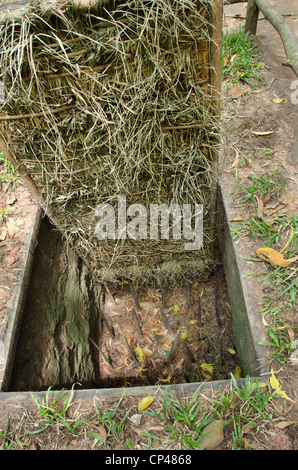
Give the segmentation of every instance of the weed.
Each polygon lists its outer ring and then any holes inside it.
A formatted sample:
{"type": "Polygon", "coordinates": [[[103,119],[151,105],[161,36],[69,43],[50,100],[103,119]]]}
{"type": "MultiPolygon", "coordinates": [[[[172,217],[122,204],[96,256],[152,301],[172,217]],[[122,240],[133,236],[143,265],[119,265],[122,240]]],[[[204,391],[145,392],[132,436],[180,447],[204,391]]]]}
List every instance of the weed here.
{"type": "Polygon", "coordinates": [[[279,174],[280,170],[276,170],[273,174],[268,177],[263,175],[259,177],[252,175],[249,176],[250,185],[244,185],[239,181],[237,184],[239,188],[238,195],[239,193],[240,197],[239,203],[244,204],[251,202],[255,204],[256,202],[256,196],[260,199],[266,194],[270,192],[275,192],[277,198],[280,197],[285,186],[285,183],[280,179],[279,174]]]}
{"type": "Polygon", "coordinates": [[[79,435],[78,427],[89,418],[84,418],[79,420],[75,419],[70,419],[67,415],[67,411],[72,399],[72,393],[65,393],[63,388],[58,394],[54,396],[53,400],[50,400],[51,387],[49,387],[46,392],[44,404],[39,401],[36,395],[32,394],[31,395],[34,402],[37,406],[42,418],[38,423],[41,427],[34,431],[31,431],[30,434],[36,434],[41,432],[48,428],[49,426],[54,427],[60,432],[66,430],[74,435],[79,435]]]}
{"type": "MultiPolygon", "coordinates": [[[[177,397],[173,395],[168,395],[166,391],[163,395],[162,412],[158,413],[157,412],[145,411],[144,413],[158,418],[163,422],[164,430],[167,434],[166,440],[172,440],[174,446],[183,445],[189,450],[201,449],[199,444],[202,437],[202,431],[205,426],[210,423],[217,413],[211,410],[202,413],[201,410],[202,402],[197,398],[200,392],[200,388],[198,388],[190,400],[185,402],[185,403],[177,397]]],[[[151,434],[150,438],[156,438],[160,439],[160,436],[153,437],[151,434]]]]}
{"type": "Polygon", "coordinates": [[[15,169],[11,163],[4,154],[0,153],[0,183],[2,183],[6,184],[5,191],[6,192],[10,185],[14,183],[20,183],[20,181],[19,176],[15,170],[15,169]]]}
{"type": "Polygon", "coordinates": [[[7,418],[6,428],[4,431],[0,430],[0,436],[2,439],[2,444],[0,448],[0,449],[4,450],[8,450],[17,449],[15,448],[23,449],[23,445],[27,445],[21,442],[17,437],[13,436],[13,434],[10,429],[10,420],[11,419],[7,418]]]}
{"type": "MultiPolygon", "coordinates": [[[[124,394],[120,398],[114,410],[104,412],[96,406],[95,407],[97,418],[102,426],[104,427],[107,436],[107,440],[110,436],[112,436],[117,439],[122,438],[124,429],[125,421],[130,411],[129,409],[125,414],[120,420],[116,418],[117,413],[124,396],[124,394]]],[[[98,434],[93,434],[95,433],[87,432],[98,440],[97,446],[101,446],[101,445],[105,444],[105,440],[103,436],[98,434]]]]}
{"type": "Polygon", "coordinates": [[[249,84],[253,89],[260,81],[260,77],[258,73],[264,66],[263,62],[258,61],[259,59],[257,52],[257,47],[254,43],[249,33],[245,33],[241,27],[238,31],[228,32],[227,30],[223,35],[222,78],[228,80],[228,86],[233,83],[243,82],[249,84]]]}

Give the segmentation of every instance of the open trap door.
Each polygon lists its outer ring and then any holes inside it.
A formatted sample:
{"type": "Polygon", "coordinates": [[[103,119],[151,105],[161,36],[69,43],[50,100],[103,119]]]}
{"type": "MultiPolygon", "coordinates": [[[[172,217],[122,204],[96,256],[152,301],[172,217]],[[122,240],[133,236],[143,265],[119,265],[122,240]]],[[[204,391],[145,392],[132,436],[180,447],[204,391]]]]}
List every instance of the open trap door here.
{"type": "Polygon", "coordinates": [[[208,277],[185,283],[174,287],[166,284],[137,286],[127,282],[121,284],[105,286],[97,281],[76,255],[69,249],[60,234],[45,217],[42,222],[20,329],[8,391],[45,390],[51,385],[53,389],[70,388],[76,381],[84,388],[108,388],[189,383],[228,379],[230,372],[237,373],[241,365],[236,349],[232,315],[223,268],[220,263],[217,270],[208,277]]]}

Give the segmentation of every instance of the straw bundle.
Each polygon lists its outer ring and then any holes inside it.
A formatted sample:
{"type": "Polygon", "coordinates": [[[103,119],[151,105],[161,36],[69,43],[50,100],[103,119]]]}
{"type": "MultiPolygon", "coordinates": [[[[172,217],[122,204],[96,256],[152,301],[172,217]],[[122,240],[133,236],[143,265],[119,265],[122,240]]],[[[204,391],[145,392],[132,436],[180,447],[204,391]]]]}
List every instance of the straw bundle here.
{"type": "Polygon", "coordinates": [[[213,2],[208,0],[129,0],[125,1],[95,1],[92,7],[84,8],[73,3],[53,4],[47,9],[36,3],[18,19],[9,18],[0,25],[0,79],[5,85],[5,98],[0,110],[0,127],[2,136],[18,162],[23,164],[38,190],[46,208],[53,213],[64,233],[80,254],[96,269],[103,280],[130,278],[146,280],[153,277],[178,278],[197,275],[212,265],[213,223],[211,216],[218,135],[218,107],[211,81],[210,53],[213,33],[213,2]],[[149,208],[151,204],[204,204],[204,246],[199,252],[184,252],[185,240],[134,240],[130,239],[101,241],[95,236],[96,208],[100,203],[115,204],[119,195],[126,196],[127,205],[137,203],[149,208]]]}

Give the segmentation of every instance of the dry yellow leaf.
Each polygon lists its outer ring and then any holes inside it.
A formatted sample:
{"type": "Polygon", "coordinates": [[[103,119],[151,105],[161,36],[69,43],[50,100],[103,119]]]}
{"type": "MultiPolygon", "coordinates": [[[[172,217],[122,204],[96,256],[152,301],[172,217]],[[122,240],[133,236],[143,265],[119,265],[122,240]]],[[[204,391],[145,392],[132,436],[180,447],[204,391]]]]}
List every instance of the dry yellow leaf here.
{"type": "Polygon", "coordinates": [[[252,131],[253,133],[254,134],[258,136],[262,136],[269,135],[275,132],[273,131],[267,131],[263,132],[259,131],[252,131]]]}
{"type": "Polygon", "coordinates": [[[285,259],[283,254],[269,247],[264,247],[256,250],[256,253],[258,257],[266,261],[269,261],[272,266],[286,267],[290,265],[293,262],[298,260],[298,256],[292,258],[287,260],[285,259]]]}
{"type": "Polygon", "coordinates": [[[135,346],[134,351],[140,363],[141,362],[144,360],[145,356],[142,349],[138,347],[136,347],[135,346]]]}
{"type": "Polygon", "coordinates": [[[240,366],[237,365],[235,369],[234,374],[233,374],[236,379],[240,379],[242,376],[242,371],[240,367],[240,366]]]}
{"type": "Polygon", "coordinates": [[[271,387],[275,390],[277,394],[282,396],[290,401],[294,402],[294,400],[293,400],[287,396],[287,395],[280,387],[280,386],[279,382],[274,373],[274,371],[275,370],[271,369],[270,383],[271,387]]]}
{"type": "Polygon", "coordinates": [[[154,397],[152,396],[145,396],[139,403],[138,405],[138,409],[139,411],[143,411],[145,409],[150,406],[150,404],[154,401],[154,397]]]}
{"type": "Polygon", "coordinates": [[[237,353],[236,352],[235,350],[231,348],[227,348],[227,351],[231,354],[233,355],[237,353]]]}

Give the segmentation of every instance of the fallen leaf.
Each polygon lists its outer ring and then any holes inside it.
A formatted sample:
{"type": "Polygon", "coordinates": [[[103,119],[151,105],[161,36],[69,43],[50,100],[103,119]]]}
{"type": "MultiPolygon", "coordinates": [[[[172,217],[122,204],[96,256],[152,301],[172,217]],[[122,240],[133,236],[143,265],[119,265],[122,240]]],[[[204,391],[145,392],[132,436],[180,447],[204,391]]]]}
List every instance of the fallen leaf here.
{"type": "Polygon", "coordinates": [[[219,446],[219,444],[223,441],[224,437],[223,426],[224,428],[224,422],[221,420],[215,420],[205,427],[202,434],[202,438],[199,442],[199,445],[200,449],[205,450],[210,450],[214,449],[219,446]]]}
{"type": "Polygon", "coordinates": [[[235,83],[231,85],[228,91],[228,95],[233,99],[237,99],[241,97],[243,95],[250,91],[250,86],[246,84],[236,83],[235,83]]]}
{"type": "Polygon", "coordinates": [[[205,363],[201,363],[201,368],[205,371],[211,373],[213,372],[213,368],[212,364],[205,363]]]}
{"type": "Polygon", "coordinates": [[[30,450],[39,450],[39,446],[34,442],[31,442],[27,449],[30,450]]]}
{"type": "Polygon", "coordinates": [[[269,135],[275,132],[273,131],[252,131],[253,133],[254,134],[258,136],[264,136],[269,135]]]}
{"type": "Polygon", "coordinates": [[[280,421],[279,423],[275,424],[274,428],[275,427],[278,427],[279,429],[283,429],[291,425],[292,424],[296,424],[295,421],[280,421]]]}
{"type": "Polygon", "coordinates": [[[262,199],[264,206],[269,202],[271,195],[271,193],[269,192],[265,194],[262,197],[262,199]]]}
{"type": "Polygon", "coordinates": [[[8,205],[13,205],[17,200],[15,196],[11,196],[11,197],[6,200],[8,201],[6,201],[8,205]]]}
{"type": "Polygon", "coordinates": [[[178,313],[180,309],[181,308],[177,305],[174,305],[173,311],[174,313],[178,313]]]}
{"type": "Polygon", "coordinates": [[[236,352],[235,350],[231,348],[227,348],[227,351],[231,354],[233,355],[237,353],[236,352]]]}
{"type": "Polygon", "coordinates": [[[272,266],[286,267],[288,266],[292,263],[298,260],[298,256],[292,258],[287,260],[285,259],[283,254],[269,247],[264,247],[256,250],[256,253],[258,257],[266,261],[269,261],[272,266]]]}
{"type": "Polygon", "coordinates": [[[260,199],[256,196],[255,196],[257,200],[257,209],[259,217],[262,218],[264,214],[264,204],[262,199],[260,199]]]}
{"type": "Polygon", "coordinates": [[[271,387],[275,390],[277,394],[282,396],[290,401],[294,402],[294,400],[293,400],[287,396],[287,395],[280,387],[280,386],[279,382],[274,373],[274,371],[275,370],[271,369],[270,383],[271,387]]]}
{"type": "Polygon", "coordinates": [[[90,435],[95,438],[95,440],[94,445],[98,443],[99,440],[101,444],[102,443],[105,444],[107,439],[107,433],[103,425],[101,424],[95,424],[91,423],[91,425],[89,425],[91,429],[89,432],[90,435]]]}
{"type": "Polygon", "coordinates": [[[290,343],[292,343],[293,342],[295,338],[295,334],[293,329],[292,328],[288,328],[288,336],[289,334],[290,343]]]}
{"type": "Polygon", "coordinates": [[[139,426],[141,424],[141,420],[142,416],[141,414],[135,414],[128,418],[136,425],[139,426]]]}
{"type": "Polygon", "coordinates": [[[233,54],[230,60],[231,63],[233,63],[237,57],[238,54],[233,54]]]}
{"type": "Polygon", "coordinates": [[[295,365],[298,365],[298,349],[297,349],[293,351],[289,358],[290,362],[295,365]]]}
{"type": "Polygon", "coordinates": [[[240,367],[240,366],[237,365],[235,369],[233,374],[236,379],[240,379],[242,376],[242,371],[240,367]]]}
{"type": "Polygon", "coordinates": [[[258,384],[260,388],[265,388],[269,385],[265,382],[261,382],[258,384]]]}
{"type": "Polygon", "coordinates": [[[240,156],[238,151],[236,148],[236,157],[231,167],[232,168],[237,167],[238,165],[240,160],[240,156]]]}
{"type": "Polygon", "coordinates": [[[253,425],[249,423],[248,423],[245,425],[244,426],[242,430],[242,433],[243,435],[249,433],[253,430],[255,429],[253,425]]]}
{"type": "Polygon", "coordinates": [[[261,69],[265,68],[266,64],[263,62],[259,62],[255,65],[260,69],[261,69]]]}
{"type": "Polygon", "coordinates": [[[139,403],[138,405],[138,409],[139,411],[143,411],[145,409],[150,406],[150,404],[154,401],[154,397],[152,396],[145,396],[139,403]]]}
{"type": "Polygon", "coordinates": [[[0,241],[4,241],[6,239],[7,231],[6,229],[2,229],[0,233],[0,241]]]}
{"type": "Polygon", "coordinates": [[[237,216],[236,216],[230,219],[230,222],[241,222],[245,221],[245,216],[241,215],[237,216]]]}
{"type": "Polygon", "coordinates": [[[188,336],[188,332],[182,332],[180,336],[182,340],[186,340],[188,336]]]}
{"type": "Polygon", "coordinates": [[[134,351],[140,363],[141,362],[144,360],[145,356],[142,349],[138,347],[136,347],[135,346],[134,351]]]}
{"type": "Polygon", "coordinates": [[[153,353],[151,349],[150,351],[150,349],[146,347],[142,349],[144,356],[152,356],[153,353]]]}
{"type": "Polygon", "coordinates": [[[272,100],[274,103],[278,103],[278,104],[283,102],[283,99],[279,98],[275,98],[272,100]]]}

